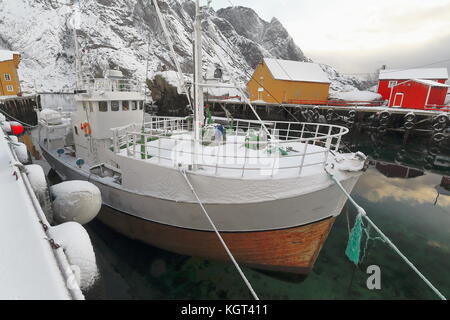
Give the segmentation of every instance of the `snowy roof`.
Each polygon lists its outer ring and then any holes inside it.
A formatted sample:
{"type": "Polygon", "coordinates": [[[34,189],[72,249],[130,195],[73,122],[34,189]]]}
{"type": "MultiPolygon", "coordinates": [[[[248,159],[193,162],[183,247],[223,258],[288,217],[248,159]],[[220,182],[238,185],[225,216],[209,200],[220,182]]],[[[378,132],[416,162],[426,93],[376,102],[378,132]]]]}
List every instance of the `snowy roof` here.
{"type": "Polygon", "coordinates": [[[5,50],[0,50],[0,62],[11,60],[13,60],[13,57],[15,54],[20,55],[20,53],[18,52],[9,51],[5,50]]]}
{"type": "Polygon", "coordinates": [[[424,69],[400,69],[380,70],[379,79],[382,80],[394,79],[395,80],[418,79],[448,79],[448,72],[446,68],[426,68],[424,69]]]}
{"type": "Polygon", "coordinates": [[[450,87],[449,85],[443,84],[435,81],[422,79],[413,79],[413,81],[424,84],[429,86],[436,87],[450,87]]]}
{"type": "Polygon", "coordinates": [[[309,82],[330,83],[330,81],[327,75],[318,64],[313,63],[284,60],[265,58],[264,61],[271,73],[274,78],[278,80],[299,81],[309,82]]]}

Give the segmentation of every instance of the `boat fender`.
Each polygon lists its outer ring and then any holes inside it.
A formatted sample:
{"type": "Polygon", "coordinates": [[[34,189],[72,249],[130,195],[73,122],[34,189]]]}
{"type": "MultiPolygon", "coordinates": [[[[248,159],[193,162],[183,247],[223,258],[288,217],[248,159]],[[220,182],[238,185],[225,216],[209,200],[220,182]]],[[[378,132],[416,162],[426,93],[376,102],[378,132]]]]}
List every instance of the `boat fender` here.
{"type": "Polygon", "coordinates": [[[100,190],[92,183],[85,181],[67,181],[50,187],[50,191],[53,201],[52,205],[55,222],[60,223],[75,221],[81,224],[86,224],[95,218],[101,209],[102,200],[100,190]]]}
{"type": "Polygon", "coordinates": [[[9,138],[12,142],[17,144],[18,143],[19,143],[18,137],[13,135],[10,135],[8,136],[9,138]]]}
{"type": "Polygon", "coordinates": [[[349,117],[354,118],[356,117],[356,111],[354,110],[350,110],[349,113],[349,117]]]}
{"type": "Polygon", "coordinates": [[[443,125],[447,124],[448,119],[449,120],[447,115],[445,114],[440,114],[442,115],[438,115],[435,119],[436,122],[438,123],[445,124],[443,125]]]}
{"type": "Polygon", "coordinates": [[[446,138],[444,134],[440,132],[436,133],[432,136],[433,141],[438,143],[443,141],[446,138]]]}
{"type": "Polygon", "coordinates": [[[380,117],[381,115],[381,119],[388,119],[390,117],[390,113],[387,111],[383,111],[382,113],[381,111],[380,117]]]}
{"type": "Polygon", "coordinates": [[[405,115],[404,120],[405,118],[405,121],[409,122],[413,122],[415,119],[415,114],[411,112],[409,112],[409,113],[405,115]]]}
{"type": "Polygon", "coordinates": [[[0,125],[1,129],[2,129],[7,133],[12,133],[11,128],[11,126],[9,122],[5,121],[3,122],[1,122],[0,125]]]}
{"type": "Polygon", "coordinates": [[[413,123],[414,122],[408,121],[404,123],[404,126],[406,130],[412,130],[414,128],[415,124],[413,123]]]}
{"type": "Polygon", "coordinates": [[[52,206],[49,189],[45,174],[43,168],[40,166],[35,164],[31,164],[25,166],[28,178],[32,188],[42,208],[49,223],[53,223],[53,215],[52,206]]]}
{"type": "Polygon", "coordinates": [[[445,123],[437,122],[433,125],[433,127],[434,131],[439,132],[443,131],[444,130],[446,126],[445,127],[445,123]]]}
{"type": "Polygon", "coordinates": [[[96,283],[99,278],[99,274],[95,255],[89,235],[85,229],[79,223],[73,222],[67,222],[60,225],[49,228],[49,234],[56,244],[57,243],[64,252],[81,290],[89,290],[96,283]]]}
{"type": "Polygon", "coordinates": [[[31,163],[31,162],[27,148],[25,144],[20,142],[16,143],[14,143],[13,147],[19,161],[23,164],[27,164],[31,163]]]}

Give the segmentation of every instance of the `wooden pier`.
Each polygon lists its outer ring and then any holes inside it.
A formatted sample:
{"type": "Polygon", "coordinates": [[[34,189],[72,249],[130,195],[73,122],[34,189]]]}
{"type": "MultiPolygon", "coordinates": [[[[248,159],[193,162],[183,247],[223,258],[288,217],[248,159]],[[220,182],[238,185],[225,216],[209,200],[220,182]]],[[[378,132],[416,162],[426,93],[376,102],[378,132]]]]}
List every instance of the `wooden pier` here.
{"type": "Polygon", "coordinates": [[[37,125],[37,115],[35,111],[40,105],[40,95],[31,95],[33,96],[15,97],[8,98],[4,97],[0,97],[0,113],[4,114],[8,120],[13,121],[19,121],[33,126],[37,125]]]}

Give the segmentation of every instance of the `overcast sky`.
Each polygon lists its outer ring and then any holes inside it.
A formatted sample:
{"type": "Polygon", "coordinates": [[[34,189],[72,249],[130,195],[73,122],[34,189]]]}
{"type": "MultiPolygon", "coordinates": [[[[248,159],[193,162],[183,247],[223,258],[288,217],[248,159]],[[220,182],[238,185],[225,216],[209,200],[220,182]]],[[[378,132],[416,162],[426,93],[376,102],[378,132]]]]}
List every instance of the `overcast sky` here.
{"type": "Polygon", "coordinates": [[[450,69],[450,0],[286,0],[213,0],[212,4],[215,9],[236,5],[251,7],[265,20],[270,21],[273,16],[279,19],[306,55],[316,61],[334,66],[339,71],[346,74],[372,72],[383,64],[390,68],[406,68],[426,65],[439,61],[448,60],[445,62],[433,64],[427,67],[437,67],[444,66],[450,69]]]}

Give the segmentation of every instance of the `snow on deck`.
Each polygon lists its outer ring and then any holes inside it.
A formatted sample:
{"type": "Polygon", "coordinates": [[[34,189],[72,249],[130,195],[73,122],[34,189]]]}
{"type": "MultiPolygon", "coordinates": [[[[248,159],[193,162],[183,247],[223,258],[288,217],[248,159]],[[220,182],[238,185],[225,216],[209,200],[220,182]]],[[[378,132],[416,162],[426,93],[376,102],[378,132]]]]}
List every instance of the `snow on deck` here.
{"type": "MultiPolygon", "coordinates": [[[[238,178],[243,177],[249,179],[298,177],[301,169],[302,176],[323,172],[323,164],[328,153],[326,148],[309,144],[306,150],[306,154],[304,158],[306,144],[298,142],[288,142],[284,141],[277,147],[265,147],[259,150],[254,150],[245,146],[245,136],[227,136],[227,143],[213,146],[193,145],[192,134],[178,134],[165,138],[161,138],[146,143],[147,155],[152,156],[146,160],[143,155],[143,147],[138,144],[130,148],[131,156],[154,164],[170,167],[175,167],[180,163],[184,168],[193,163],[193,153],[200,155],[195,159],[200,168],[200,172],[207,175],[213,175],[228,178],[238,178]],[[287,155],[280,154],[279,148],[289,151],[287,155]]],[[[127,157],[127,149],[122,149],[119,154],[127,157]]]]}
{"type": "Polygon", "coordinates": [[[14,169],[11,164],[15,162],[4,133],[0,130],[0,227],[0,274],[0,299],[71,299],[69,293],[53,252],[34,208],[31,198],[28,194],[23,181],[19,176],[18,180],[13,174],[14,169]]]}

